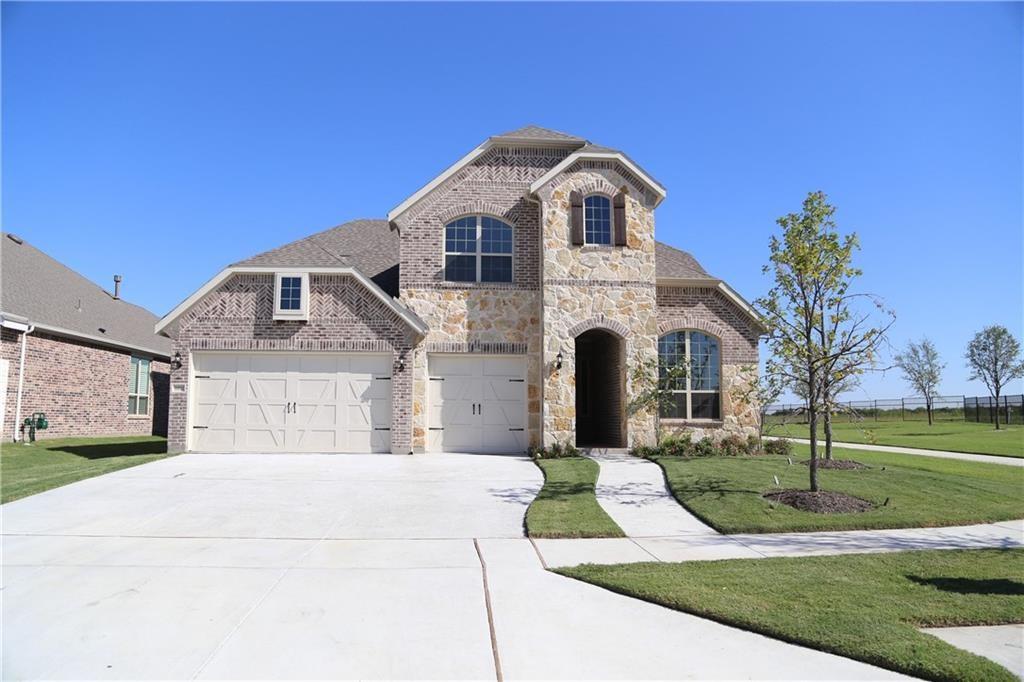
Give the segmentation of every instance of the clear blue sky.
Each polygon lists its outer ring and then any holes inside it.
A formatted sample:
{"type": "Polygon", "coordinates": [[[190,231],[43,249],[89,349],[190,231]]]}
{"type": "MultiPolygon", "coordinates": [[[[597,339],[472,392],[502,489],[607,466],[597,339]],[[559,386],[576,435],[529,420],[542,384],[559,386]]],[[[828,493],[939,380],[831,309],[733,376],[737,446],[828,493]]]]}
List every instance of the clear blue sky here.
{"type": "MultiPolygon", "coordinates": [[[[532,122],[624,149],[670,189],[657,215],[658,239],[693,252],[707,268],[753,300],[768,286],[761,272],[775,218],[798,207],[808,190],[823,189],[837,206],[841,229],[860,233],[861,289],[881,294],[898,313],[893,345],[928,334],[948,361],[944,392],[983,393],[981,384],[968,382],[962,352],[974,330],[999,322],[1022,334],[1022,4],[782,4],[408,5],[188,3],[3,4],[3,226],[103,285],[121,272],[126,297],[162,315],[230,262],[350,219],[382,215],[487,136],[532,122]]],[[[855,399],[907,394],[896,372],[867,378],[855,399]]]]}

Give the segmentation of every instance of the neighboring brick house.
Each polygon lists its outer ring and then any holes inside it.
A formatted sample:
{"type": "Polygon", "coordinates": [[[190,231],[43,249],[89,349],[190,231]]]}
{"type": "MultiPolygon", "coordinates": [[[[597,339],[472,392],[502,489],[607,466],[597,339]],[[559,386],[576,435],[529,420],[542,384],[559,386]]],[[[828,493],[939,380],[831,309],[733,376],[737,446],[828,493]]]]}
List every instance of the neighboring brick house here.
{"type": "Polygon", "coordinates": [[[39,439],[72,436],[167,435],[170,340],[153,333],[156,315],[117,296],[105,290],[12,234],[0,236],[0,261],[2,265],[0,297],[0,438],[7,441],[24,438],[23,420],[38,411],[46,414],[50,428],[36,432],[39,439]]]}
{"type": "Polygon", "coordinates": [[[655,241],[654,212],[666,191],[624,153],[570,135],[530,126],[488,139],[389,213],[386,220],[356,220],[229,266],[160,321],[156,330],[174,339],[169,438],[173,450],[240,451],[522,452],[530,445],[569,441],[591,447],[623,447],[654,441],[657,415],[634,407],[640,380],[659,364],[684,362],[693,368],[675,389],[673,406],[661,415],[661,427],[714,437],[755,432],[757,413],[745,395],[756,373],[761,325],[750,306],[724,282],[707,274],[691,255],[655,241]]]}

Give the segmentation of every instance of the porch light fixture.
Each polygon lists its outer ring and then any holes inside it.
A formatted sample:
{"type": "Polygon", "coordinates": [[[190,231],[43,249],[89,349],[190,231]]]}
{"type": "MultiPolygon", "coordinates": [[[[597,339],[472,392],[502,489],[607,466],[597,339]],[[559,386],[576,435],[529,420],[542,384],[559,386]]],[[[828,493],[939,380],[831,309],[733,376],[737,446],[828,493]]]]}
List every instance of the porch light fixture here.
{"type": "Polygon", "coordinates": [[[397,366],[398,371],[404,371],[405,367],[404,358],[399,358],[397,366]]]}
{"type": "Polygon", "coordinates": [[[172,360],[171,365],[172,369],[176,370],[181,368],[182,366],[181,356],[180,352],[176,352],[172,360]]]}
{"type": "Polygon", "coordinates": [[[563,355],[561,351],[560,350],[556,356],[556,369],[558,370],[562,369],[563,361],[563,355]]]}

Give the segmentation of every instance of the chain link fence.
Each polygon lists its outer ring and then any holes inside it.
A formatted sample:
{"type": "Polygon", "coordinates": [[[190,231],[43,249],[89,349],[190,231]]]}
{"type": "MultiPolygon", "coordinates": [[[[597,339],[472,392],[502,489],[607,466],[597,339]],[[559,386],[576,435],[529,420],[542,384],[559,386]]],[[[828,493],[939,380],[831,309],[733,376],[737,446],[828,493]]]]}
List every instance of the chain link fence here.
{"type": "MultiPolygon", "coordinates": [[[[932,417],[935,422],[969,422],[994,423],[997,409],[1001,424],[1024,424],[1024,395],[1000,396],[998,403],[991,397],[943,396],[935,397],[932,402],[932,417]]],[[[901,421],[927,421],[927,405],[923,397],[887,399],[864,401],[849,401],[840,403],[832,418],[833,423],[845,423],[901,421]]],[[[777,404],[767,407],[765,419],[766,425],[807,423],[808,417],[804,404],[777,404]]]]}

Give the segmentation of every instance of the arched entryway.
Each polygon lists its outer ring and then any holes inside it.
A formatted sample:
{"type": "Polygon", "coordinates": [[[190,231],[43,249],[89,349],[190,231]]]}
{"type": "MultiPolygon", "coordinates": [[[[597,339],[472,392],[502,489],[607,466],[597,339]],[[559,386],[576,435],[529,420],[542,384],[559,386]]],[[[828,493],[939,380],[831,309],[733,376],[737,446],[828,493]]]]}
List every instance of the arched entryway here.
{"type": "Polygon", "coordinates": [[[601,329],[592,329],[581,334],[575,339],[576,444],[581,447],[623,447],[625,436],[623,426],[623,340],[611,332],[601,329]]]}

